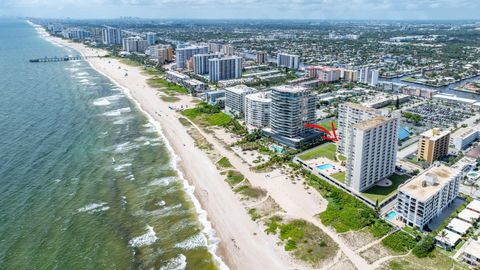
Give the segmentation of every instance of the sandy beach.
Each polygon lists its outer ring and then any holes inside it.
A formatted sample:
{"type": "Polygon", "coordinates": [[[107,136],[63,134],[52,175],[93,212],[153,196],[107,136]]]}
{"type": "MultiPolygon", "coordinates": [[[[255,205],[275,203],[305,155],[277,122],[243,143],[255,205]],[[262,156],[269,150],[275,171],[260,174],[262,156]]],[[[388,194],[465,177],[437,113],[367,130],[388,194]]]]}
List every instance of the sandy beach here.
{"type": "MultiPolygon", "coordinates": [[[[223,260],[219,262],[221,269],[223,262],[231,269],[303,269],[302,265],[297,265],[283,249],[276,244],[276,236],[267,235],[262,226],[253,222],[241,203],[217,169],[203,151],[194,146],[194,141],[187,133],[185,128],[178,120],[179,114],[169,108],[170,103],[162,101],[157,94],[157,90],[149,86],[146,82],[148,76],[142,73],[142,69],[129,66],[122,63],[116,59],[108,58],[91,58],[87,60],[92,67],[123,88],[128,96],[132,98],[148,117],[155,120],[159,125],[163,134],[177,157],[177,164],[183,175],[194,188],[194,194],[207,214],[204,218],[208,218],[214,229],[213,236],[220,239],[217,250],[212,250],[223,260]]],[[[80,44],[47,35],[43,30],[42,35],[49,40],[74,49],[84,55],[105,55],[107,51],[89,48],[80,44]]],[[[192,97],[186,96],[178,96],[182,99],[174,104],[175,106],[186,105],[193,106],[192,97]]]]}

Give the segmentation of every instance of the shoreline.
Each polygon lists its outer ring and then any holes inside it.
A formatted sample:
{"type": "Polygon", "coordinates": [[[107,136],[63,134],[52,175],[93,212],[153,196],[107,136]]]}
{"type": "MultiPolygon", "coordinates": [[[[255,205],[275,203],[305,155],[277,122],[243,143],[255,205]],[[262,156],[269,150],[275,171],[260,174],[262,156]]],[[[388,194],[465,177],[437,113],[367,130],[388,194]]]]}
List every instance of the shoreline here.
{"type": "MultiPolygon", "coordinates": [[[[195,187],[184,176],[185,172],[181,166],[178,166],[181,159],[175,152],[169,140],[165,135],[159,122],[143,108],[139,101],[134,98],[130,90],[122,85],[110,76],[99,70],[89,61],[85,60],[89,65],[93,69],[100,74],[105,77],[122,90],[122,91],[130,101],[132,101],[139,110],[155,128],[158,134],[164,142],[170,157],[170,166],[178,173],[178,177],[181,181],[185,193],[194,207],[198,222],[201,224],[202,228],[201,232],[207,238],[207,247],[212,256],[213,259],[220,270],[225,270],[229,269],[221,257],[217,254],[218,244],[220,240],[217,236],[210,221],[209,221],[207,212],[202,207],[199,200],[195,195],[195,187]]],[[[63,47],[67,47],[80,53],[80,55],[85,56],[84,52],[80,51],[73,47],[59,42],[64,40],[53,40],[54,37],[50,36],[46,31],[38,33],[48,41],[55,43],[63,47]]],[[[43,29],[43,28],[28,21],[33,26],[38,29],[43,29]]]]}
{"type": "MultiPolygon", "coordinates": [[[[195,207],[197,218],[202,225],[202,233],[208,238],[208,248],[219,269],[258,269],[290,269],[295,268],[291,260],[282,256],[271,237],[266,236],[262,227],[252,221],[237,198],[216,168],[203,151],[195,147],[192,138],[187,134],[186,129],[178,120],[176,113],[168,108],[169,103],[161,100],[156,94],[157,90],[146,85],[147,76],[141,73],[141,68],[128,66],[115,59],[106,58],[102,59],[90,59],[86,60],[92,68],[107,78],[123,90],[127,97],[133,101],[139,109],[159,131],[159,135],[164,139],[171,156],[172,165],[178,172],[183,181],[185,193],[191,200],[195,207]],[[128,78],[120,75],[114,76],[119,71],[128,70],[128,78]],[[200,163],[196,166],[188,166],[186,165],[200,163]],[[134,91],[141,86],[141,91],[134,91]],[[187,148],[184,142],[189,143],[187,148]],[[123,68],[117,70],[116,66],[123,68]],[[127,80],[122,83],[122,78],[127,80]]],[[[84,56],[90,49],[95,55],[105,50],[90,48],[82,44],[72,42],[48,35],[42,27],[31,24],[38,30],[40,35],[48,41],[74,50],[84,56]]],[[[176,104],[183,103],[193,105],[191,96],[180,96],[181,100],[176,104]]]]}

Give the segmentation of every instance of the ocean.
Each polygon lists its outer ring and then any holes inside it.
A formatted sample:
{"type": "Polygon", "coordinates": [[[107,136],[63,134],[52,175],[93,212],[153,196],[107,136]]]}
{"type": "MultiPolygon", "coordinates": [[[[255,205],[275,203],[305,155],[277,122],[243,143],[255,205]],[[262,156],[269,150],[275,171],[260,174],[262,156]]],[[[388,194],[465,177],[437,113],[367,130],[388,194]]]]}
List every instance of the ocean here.
{"type": "Polygon", "coordinates": [[[215,239],[202,223],[190,189],[176,170],[174,157],[153,123],[123,94],[120,88],[94,70],[84,61],[45,63],[29,63],[28,59],[49,56],[77,55],[75,51],[52,43],[42,38],[32,26],[25,21],[0,19],[0,269],[218,269],[218,259],[212,252],[215,248],[215,239]]]}

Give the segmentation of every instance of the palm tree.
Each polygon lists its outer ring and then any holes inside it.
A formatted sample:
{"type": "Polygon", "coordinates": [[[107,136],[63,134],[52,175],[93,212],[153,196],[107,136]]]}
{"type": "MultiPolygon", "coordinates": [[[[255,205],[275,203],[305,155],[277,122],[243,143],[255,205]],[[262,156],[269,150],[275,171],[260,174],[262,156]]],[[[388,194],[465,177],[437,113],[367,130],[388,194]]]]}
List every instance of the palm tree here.
{"type": "Polygon", "coordinates": [[[443,244],[445,248],[447,248],[445,244],[446,242],[447,231],[445,229],[441,231],[439,235],[440,239],[441,239],[443,244]]]}

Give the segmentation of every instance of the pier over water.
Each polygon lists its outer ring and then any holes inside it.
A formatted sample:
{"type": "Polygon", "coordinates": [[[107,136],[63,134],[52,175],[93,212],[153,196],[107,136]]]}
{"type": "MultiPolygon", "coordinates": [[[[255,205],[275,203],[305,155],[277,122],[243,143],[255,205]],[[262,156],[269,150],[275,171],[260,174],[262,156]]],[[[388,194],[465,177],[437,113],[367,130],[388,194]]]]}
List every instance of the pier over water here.
{"type": "Polygon", "coordinates": [[[28,61],[32,63],[47,62],[60,62],[67,61],[82,60],[91,58],[102,57],[100,56],[84,56],[79,55],[75,56],[66,56],[60,57],[54,56],[56,57],[51,57],[37,58],[31,59],[28,61]]]}

